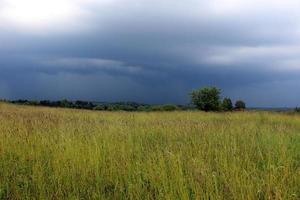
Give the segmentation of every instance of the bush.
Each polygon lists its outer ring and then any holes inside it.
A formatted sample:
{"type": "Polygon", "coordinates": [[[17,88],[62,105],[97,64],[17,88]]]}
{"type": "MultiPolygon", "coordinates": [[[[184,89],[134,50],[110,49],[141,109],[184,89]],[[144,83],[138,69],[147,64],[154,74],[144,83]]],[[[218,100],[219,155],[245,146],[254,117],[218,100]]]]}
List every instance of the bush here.
{"type": "Polygon", "coordinates": [[[68,108],[70,108],[74,107],[73,103],[72,102],[67,100],[68,99],[64,99],[64,100],[59,101],[58,105],[59,103],[59,107],[68,108]]]}
{"type": "Polygon", "coordinates": [[[246,109],[246,105],[244,101],[240,100],[236,101],[235,105],[235,109],[238,110],[242,110],[246,109]]]}
{"type": "Polygon", "coordinates": [[[107,108],[108,111],[118,111],[119,110],[117,106],[113,105],[109,105],[107,108]]]}
{"type": "Polygon", "coordinates": [[[93,110],[98,110],[99,111],[108,109],[107,108],[107,107],[103,105],[98,105],[94,107],[93,110]]]}
{"type": "Polygon", "coordinates": [[[174,111],[178,109],[179,108],[175,105],[171,104],[165,104],[167,105],[163,105],[162,108],[163,111],[174,111]]]}
{"type": "Polygon", "coordinates": [[[147,112],[151,111],[151,106],[140,106],[136,109],[138,110],[136,111],[147,112]]]}
{"type": "Polygon", "coordinates": [[[151,106],[150,109],[152,111],[162,111],[162,106],[156,105],[155,106],[151,106]]]}
{"type": "Polygon", "coordinates": [[[39,105],[39,102],[38,101],[28,101],[23,104],[25,105],[35,106],[39,105]]]}
{"type": "Polygon", "coordinates": [[[126,111],[135,111],[136,109],[136,108],[130,105],[121,105],[117,106],[119,110],[126,111]]]}
{"type": "Polygon", "coordinates": [[[224,98],[223,102],[222,103],[222,109],[225,111],[232,111],[233,110],[233,106],[232,102],[230,98],[224,98]]]}

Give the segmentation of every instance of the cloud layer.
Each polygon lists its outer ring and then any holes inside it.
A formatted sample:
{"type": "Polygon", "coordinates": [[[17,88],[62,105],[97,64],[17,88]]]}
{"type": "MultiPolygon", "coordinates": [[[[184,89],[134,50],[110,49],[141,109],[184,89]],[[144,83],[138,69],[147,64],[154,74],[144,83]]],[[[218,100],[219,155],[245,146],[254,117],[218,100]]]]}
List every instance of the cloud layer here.
{"type": "MultiPolygon", "coordinates": [[[[292,0],[283,1],[275,0],[252,1],[240,0],[189,0],[185,1],[131,0],[120,1],[110,0],[100,1],[90,0],[86,1],[80,0],[72,1],[66,0],[56,1],[44,0],[45,5],[49,4],[49,10],[41,4],[32,9],[35,0],[29,0],[33,5],[14,8],[25,15],[28,10],[35,12],[30,15],[41,18],[37,21],[28,18],[25,24],[18,15],[12,17],[13,10],[6,0],[0,2],[0,44],[0,98],[22,98],[55,99],[59,98],[88,99],[103,101],[131,100],[152,103],[188,103],[187,93],[195,88],[207,85],[216,85],[222,88],[225,96],[231,96],[235,99],[244,98],[250,106],[296,106],[300,104],[300,95],[295,92],[300,85],[300,43],[300,2],[292,0]],[[60,8],[57,17],[51,18],[51,6],[60,8]]],[[[16,3],[21,0],[12,0],[16,3]]]]}

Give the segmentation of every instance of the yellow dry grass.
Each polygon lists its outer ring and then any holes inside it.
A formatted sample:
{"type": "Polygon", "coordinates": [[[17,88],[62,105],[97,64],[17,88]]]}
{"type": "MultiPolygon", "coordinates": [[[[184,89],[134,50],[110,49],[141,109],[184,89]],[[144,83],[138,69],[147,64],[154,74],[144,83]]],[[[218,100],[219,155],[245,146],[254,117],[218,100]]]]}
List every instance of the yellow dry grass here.
{"type": "Polygon", "coordinates": [[[299,200],[300,196],[300,116],[262,112],[212,113],[194,112],[165,112],[143,113],[111,112],[98,112],[77,110],[17,106],[6,104],[0,104],[0,199],[214,199],[234,199],[238,200],[255,199],[288,199],[299,200]]]}

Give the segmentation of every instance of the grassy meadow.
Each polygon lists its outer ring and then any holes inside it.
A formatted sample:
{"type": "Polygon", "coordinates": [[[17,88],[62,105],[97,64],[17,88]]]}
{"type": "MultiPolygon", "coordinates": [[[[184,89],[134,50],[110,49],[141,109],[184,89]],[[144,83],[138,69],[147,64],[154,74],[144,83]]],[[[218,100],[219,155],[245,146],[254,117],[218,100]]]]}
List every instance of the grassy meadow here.
{"type": "Polygon", "coordinates": [[[6,104],[0,104],[0,199],[188,199],[234,199],[238,200],[255,199],[300,199],[300,115],[292,115],[275,113],[261,112],[208,113],[200,112],[134,112],[105,112],[52,108],[17,106],[6,104]]]}

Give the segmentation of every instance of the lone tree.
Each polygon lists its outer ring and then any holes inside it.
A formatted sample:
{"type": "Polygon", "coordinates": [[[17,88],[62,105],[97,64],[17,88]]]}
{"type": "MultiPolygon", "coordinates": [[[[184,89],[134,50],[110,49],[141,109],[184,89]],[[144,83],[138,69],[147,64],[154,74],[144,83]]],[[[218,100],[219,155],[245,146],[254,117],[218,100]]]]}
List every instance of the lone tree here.
{"type": "Polygon", "coordinates": [[[219,89],[215,87],[206,87],[204,88],[192,91],[191,94],[190,93],[192,103],[199,109],[207,112],[208,111],[216,111],[220,110],[220,89],[219,89]]]}
{"type": "Polygon", "coordinates": [[[246,109],[246,105],[244,101],[240,100],[236,101],[235,105],[235,109],[238,110],[242,110],[246,109]]]}
{"type": "Polygon", "coordinates": [[[222,104],[222,109],[225,111],[232,111],[233,110],[233,106],[232,102],[230,98],[224,98],[222,104]]]}

